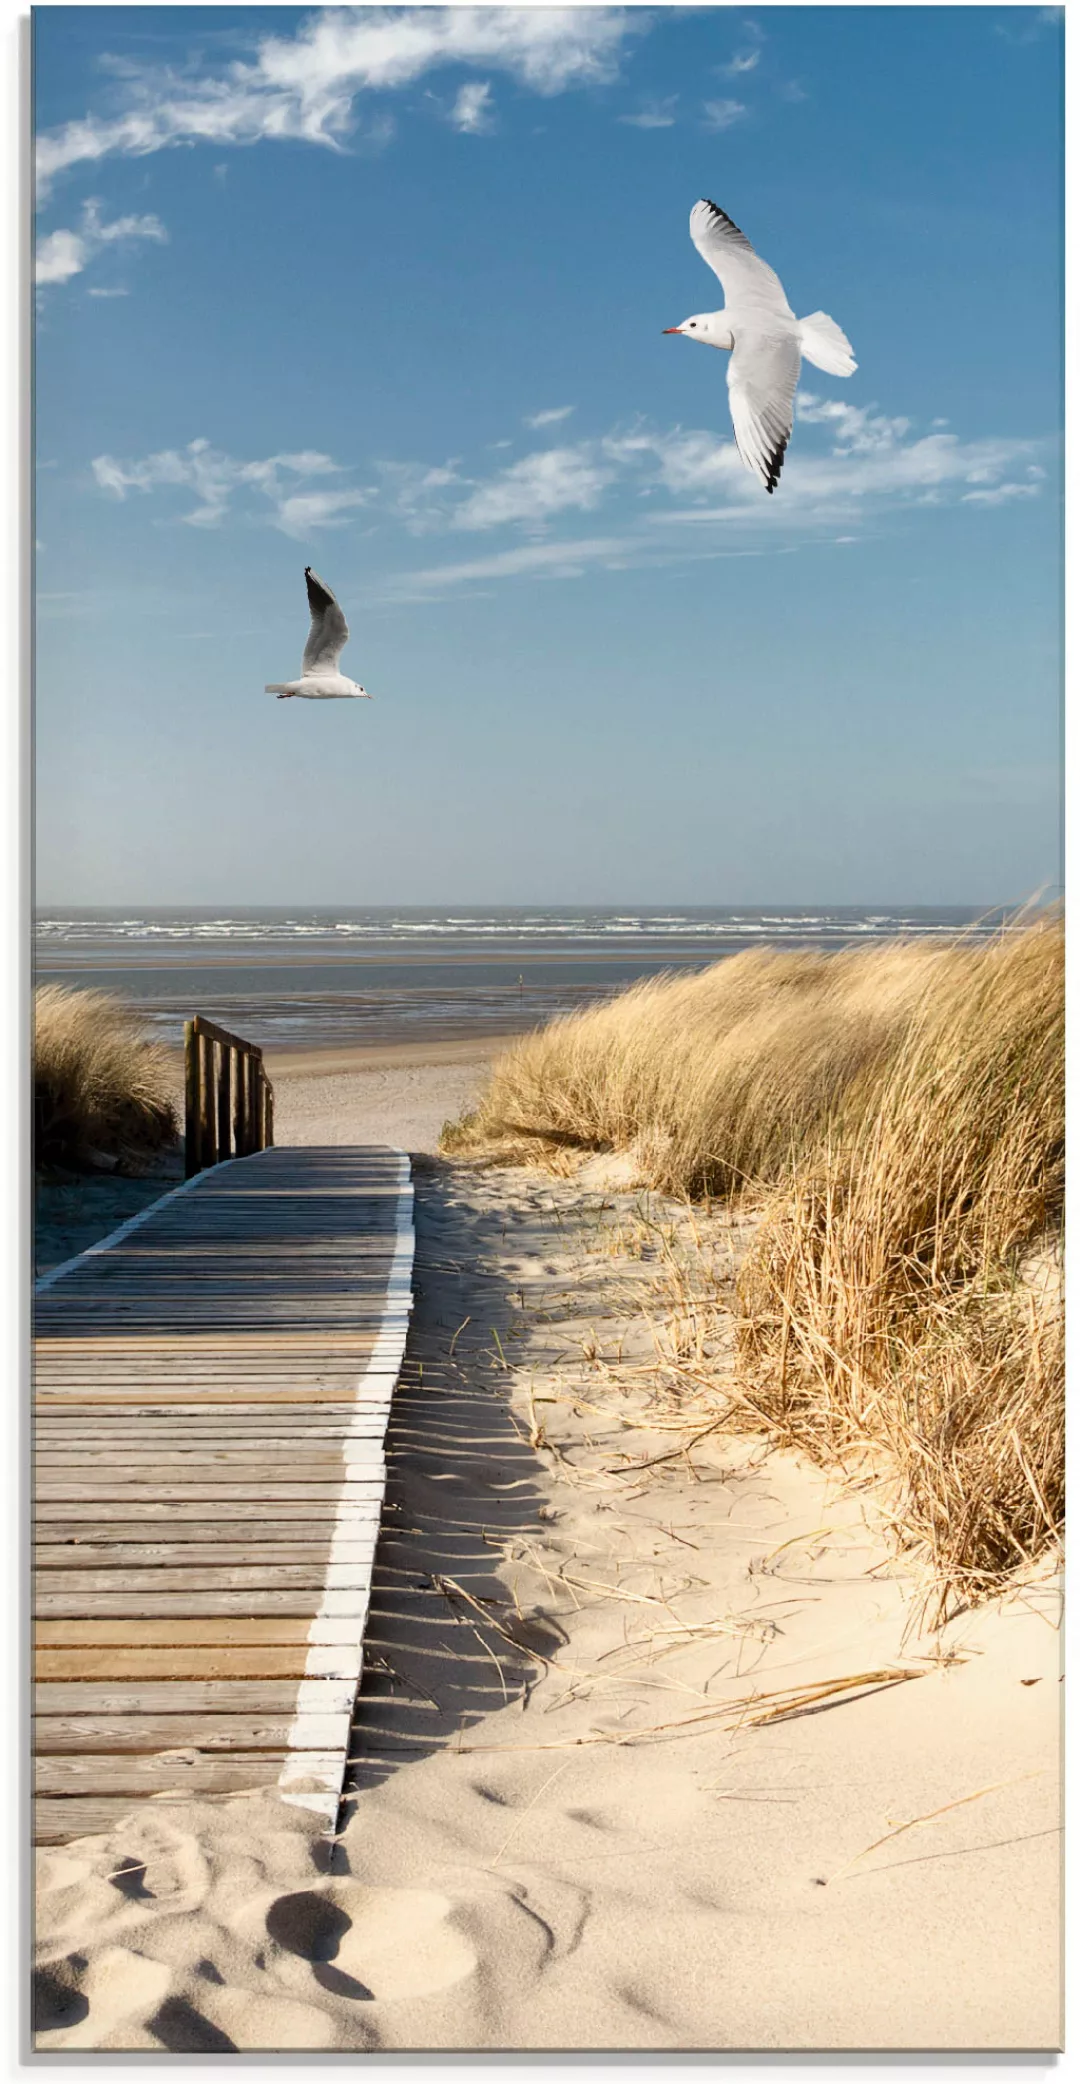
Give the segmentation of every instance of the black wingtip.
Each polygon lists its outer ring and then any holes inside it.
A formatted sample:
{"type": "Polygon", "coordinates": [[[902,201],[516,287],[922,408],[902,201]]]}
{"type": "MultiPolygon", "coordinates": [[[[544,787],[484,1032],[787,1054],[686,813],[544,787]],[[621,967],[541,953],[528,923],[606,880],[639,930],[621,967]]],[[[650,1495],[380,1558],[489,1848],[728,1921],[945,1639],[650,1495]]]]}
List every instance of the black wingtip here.
{"type": "Polygon", "coordinates": [[[746,236],[725,211],[712,200],[708,198],[701,199],[707,208],[728,227],[742,239],[746,236]]]}
{"type": "Polygon", "coordinates": [[[778,446],[768,463],[768,472],[765,483],[767,492],[771,495],[776,489],[782,469],[788,443],[786,438],[778,446]]]}

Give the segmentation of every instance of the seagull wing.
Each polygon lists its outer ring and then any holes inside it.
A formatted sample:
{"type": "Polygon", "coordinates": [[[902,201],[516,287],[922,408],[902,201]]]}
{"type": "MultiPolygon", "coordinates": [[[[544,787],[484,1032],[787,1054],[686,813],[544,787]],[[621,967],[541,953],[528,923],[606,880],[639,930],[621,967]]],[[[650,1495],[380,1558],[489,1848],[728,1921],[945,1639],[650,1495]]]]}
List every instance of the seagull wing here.
{"type": "Polygon", "coordinates": [[[728,216],[711,201],[699,199],[690,214],[690,236],[701,257],[718,277],[723,288],[727,307],[742,312],[752,310],[794,317],[778,276],[756,253],[750,242],[728,216]]]}
{"type": "Polygon", "coordinates": [[[335,597],[309,566],[304,570],[311,613],[311,625],[303,657],[302,671],[304,675],[337,671],[339,658],[350,634],[345,616],[335,597]]]}
{"type": "Polygon", "coordinates": [[[796,334],[779,326],[772,330],[735,327],[735,344],[728,370],[729,397],[737,447],[746,467],[760,478],[769,494],[775,490],[793,425],[794,399],[802,360],[796,334]]]}

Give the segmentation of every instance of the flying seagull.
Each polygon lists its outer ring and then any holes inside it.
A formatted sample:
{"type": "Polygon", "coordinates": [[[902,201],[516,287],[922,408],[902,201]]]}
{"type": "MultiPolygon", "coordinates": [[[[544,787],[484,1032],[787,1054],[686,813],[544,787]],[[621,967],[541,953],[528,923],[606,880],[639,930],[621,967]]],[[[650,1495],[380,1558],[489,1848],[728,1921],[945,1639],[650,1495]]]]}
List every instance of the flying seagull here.
{"type": "Polygon", "coordinates": [[[349,629],[343,612],[334,595],[310,567],[305,567],[305,576],[311,615],[311,625],[303,658],[300,678],[291,682],[267,684],[264,691],[275,693],[280,700],[296,696],[312,699],[371,698],[363,687],[340,672],[338,661],[349,637],[349,629]]]}
{"type": "Polygon", "coordinates": [[[857,367],[849,341],[831,317],[819,311],[797,320],[776,274],[759,256],[729,216],[710,200],[698,200],[690,215],[690,236],[699,253],[719,278],[726,298],[722,311],[688,317],[681,325],[664,329],[733,353],[727,377],[736,444],[744,464],[774,493],[793,426],[793,409],[802,356],[829,374],[848,377],[857,367]]]}

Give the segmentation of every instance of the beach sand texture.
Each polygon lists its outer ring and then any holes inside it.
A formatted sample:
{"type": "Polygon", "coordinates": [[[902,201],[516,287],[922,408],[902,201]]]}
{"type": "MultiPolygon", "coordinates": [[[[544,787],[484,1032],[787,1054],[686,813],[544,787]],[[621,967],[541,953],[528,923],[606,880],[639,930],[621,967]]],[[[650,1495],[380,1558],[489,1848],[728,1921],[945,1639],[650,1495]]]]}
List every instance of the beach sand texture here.
{"type": "MultiPolygon", "coordinates": [[[[659,1246],[686,1219],[598,1160],[572,1181],[420,1158],[417,1163],[416,1309],[388,1439],[389,1478],[342,1838],[331,1854],[314,1821],[265,1793],[138,1804],[109,1834],[41,1852],[37,1871],[39,2049],[1049,2048],[1059,2042],[1059,1591],[1046,1575],[929,1638],[918,1635],[920,1591],[888,1548],[876,1489],[716,1431],[692,1437],[653,1392],[651,1295],[659,1246]]],[[[477,1079],[467,1062],[277,1073],[280,1141],[387,1140],[427,1153],[477,1079]]],[[[740,1225],[713,1217],[715,1250],[741,1251],[740,1225]]]]}

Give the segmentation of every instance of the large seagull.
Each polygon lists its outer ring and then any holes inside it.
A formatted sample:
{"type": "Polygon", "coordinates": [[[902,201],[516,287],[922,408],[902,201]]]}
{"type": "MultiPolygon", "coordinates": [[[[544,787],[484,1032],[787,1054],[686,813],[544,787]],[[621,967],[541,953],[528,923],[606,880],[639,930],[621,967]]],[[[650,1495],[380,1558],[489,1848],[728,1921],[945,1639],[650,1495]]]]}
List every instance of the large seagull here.
{"type": "Polygon", "coordinates": [[[371,699],[364,688],[338,671],[338,661],[350,635],[345,616],[334,595],[310,567],[305,567],[305,576],[311,615],[311,625],[303,657],[300,678],[288,683],[267,684],[264,691],[275,693],[279,699],[298,697],[317,700],[359,698],[371,699]]]}
{"type": "Polygon", "coordinates": [[[736,445],[745,465],[771,493],[775,492],[793,425],[794,400],[803,356],[825,372],[847,378],[857,368],[852,348],[841,328],[823,311],[797,320],[776,273],[758,256],[748,239],[722,209],[709,200],[698,200],[690,215],[690,236],[699,253],[719,278],[726,298],[722,311],[690,317],[679,326],[663,329],[732,353],[727,378],[736,445]]]}

